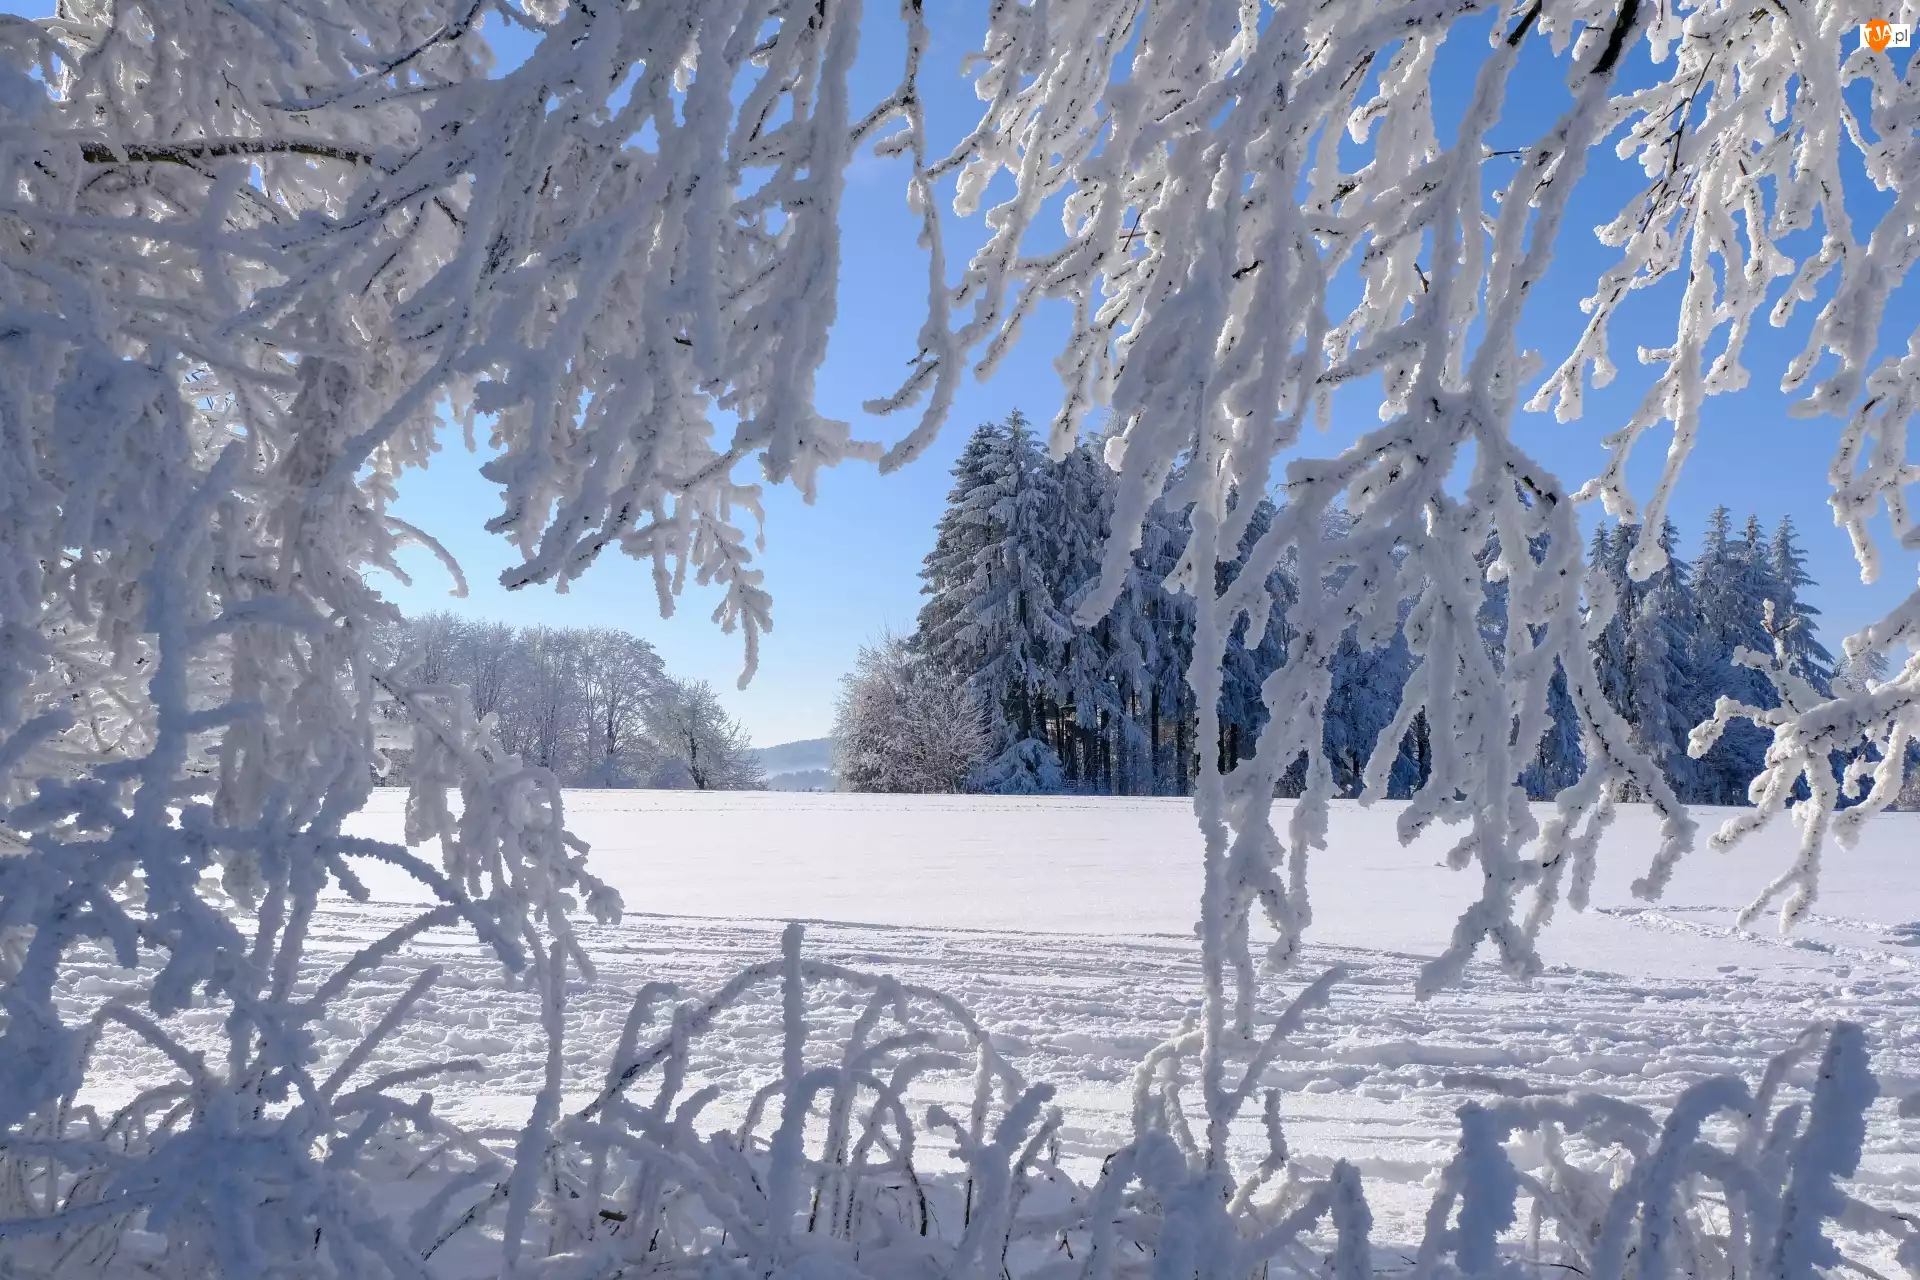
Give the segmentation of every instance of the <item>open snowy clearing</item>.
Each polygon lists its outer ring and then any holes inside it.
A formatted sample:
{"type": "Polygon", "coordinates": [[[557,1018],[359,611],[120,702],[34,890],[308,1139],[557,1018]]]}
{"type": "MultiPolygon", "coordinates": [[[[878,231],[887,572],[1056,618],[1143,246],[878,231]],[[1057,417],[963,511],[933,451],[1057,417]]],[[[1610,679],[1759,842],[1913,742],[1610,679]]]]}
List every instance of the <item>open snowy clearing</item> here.
{"type": "MultiPolygon", "coordinates": [[[[1439,949],[1474,878],[1437,865],[1439,841],[1401,849],[1391,836],[1392,811],[1344,807],[1313,873],[1315,917],[1304,967],[1270,980],[1269,1013],[1325,964],[1348,967],[1330,1011],[1313,1016],[1274,1070],[1296,1155],[1322,1171],[1339,1155],[1362,1168],[1383,1241],[1416,1238],[1431,1175],[1457,1140],[1456,1107],[1479,1091],[1470,1073],[1497,1074],[1664,1106],[1691,1082],[1732,1069],[1752,1078],[1811,1021],[1842,1016],[1867,1028],[1884,1094],[1873,1110],[1858,1193],[1893,1209],[1920,1207],[1920,1119],[1899,1116],[1900,1099],[1920,1092],[1920,870],[1911,857],[1920,818],[1894,814],[1875,820],[1861,849],[1834,855],[1814,921],[1792,937],[1733,929],[1733,914],[1788,856],[1790,832],[1774,832],[1730,858],[1701,852],[1679,872],[1664,904],[1634,903],[1626,889],[1652,844],[1642,814],[1628,812],[1610,836],[1593,910],[1561,914],[1546,942],[1550,971],[1529,988],[1476,964],[1465,987],[1420,1004],[1411,997],[1419,959],[1439,949]]],[[[1199,1003],[1198,951],[1190,936],[1200,843],[1184,800],[892,797],[761,793],[577,792],[568,795],[570,825],[594,846],[593,867],[623,892],[629,914],[618,927],[581,926],[600,973],[568,1005],[569,1103],[583,1102],[598,1083],[636,989],[651,980],[711,991],[742,966],[777,954],[781,919],[809,919],[809,955],[943,989],[968,1004],[1026,1076],[1058,1085],[1069,1155],[1091,1167],[1127,1139],[1132,1065],[1199,1003]]],[[[432,962],[447,970],[419,1016],[376,1051],[372,1070],[455,1056],[481,1058],[486,1071],[435,1088],[438,1110],[479,1128],[520,1123],[540,1082],[544,1051],[535,998],[502,982],[494,964],[466,935],[446,929],[421,939],[359,983],[332,1028],[344,1041],[359,1034],[432,962]]],[[[411,916],[398,882],[373,875],[374,905],[337,904],[316,921],[308,950],[316,961],[335,963],[411,916]]],[[[778,1008],[769,1002],[763,1018],[735,1018],[709,1043],[703,1076],[720,1085],[756,1085],[779,1072],[778,1008]]],[[[68,993],[79,1004],[110,995],[124,975],[104,965],[72,968],[68,993]]],[[[399,838],[401,795],[383,791],[358,821],[359,834],[399,838]]],[[[100,1097],[146,1083],[137,1053],[104,1062],[100,1097]]],[[[921,1101],[959,1100],[965,1085],[937,1081],[921,1101]]]]}
{"type": "MultiPolygon", "coordinates": [[[[630,914],[859,923],[907,928],[1189,939],[1197,912],[1202,846],[1189,800],[1173,798],[930,796],[588,790],[567,792],[568,827],[593,847],[590,868],[620,891],[630,914]]],[[[1727,855],[1705,851],[1705,839],[1729,811],[1698,809],[1701,848],[1679,867],[1661,903],[1642,903],[1629,891],[1656,846],[1650,812],[1627,805],[1607,836],[1588,912],[1560,911],[1544,936],[1547,959],[1590,969],[1664,979],[1795,974],[1819,983],[1913,974],[1920,961],[1920,815],[1883,814],[1856,849],[1831,851],[1812,921],[1783,938],[1767,919],[1747,933],[1733,930],[1735,914],[1790,860],[1795,834],[1782,823],[1727,855]]],[[[1457,832],[1443,827],[1403,850],[1393,832],[1400,805],[1337,804],[1328,848],[1310,863],[1313,943],[1430,957],[1441,950],[1460,910],[1479,895],[1478,877],[1441,864],[1457,832]]],[[[382,790],[349,830],[399,841],[403,792],[382,790]]],[[[367,864],[362,871],[376,898],[425,902],[422,888],[402,874],[367,864]]]]}

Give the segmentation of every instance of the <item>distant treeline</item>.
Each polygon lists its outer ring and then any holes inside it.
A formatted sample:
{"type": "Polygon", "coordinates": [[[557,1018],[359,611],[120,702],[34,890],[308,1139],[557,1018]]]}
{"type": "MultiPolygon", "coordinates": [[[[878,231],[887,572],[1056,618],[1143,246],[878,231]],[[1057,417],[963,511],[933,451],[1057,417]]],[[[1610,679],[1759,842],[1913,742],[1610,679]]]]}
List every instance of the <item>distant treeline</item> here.
{"type": "Polygon", "coordinates": [[[478,716],[494,716],[501,744],[530,763],[552,769],[564,786],[757,789],[765,783],[747,734],[722,708],[706,682],[672,678],[651,644],[626,632],[604,628],[516,627],[435,612],[407,622],[393,640],[418,655],[411,679],[417,684],[463,685],[478,716]]]}
{"type": "MultiPolygon", "coordinates": [[[[1180,794],[1190,790],[1203,749],[1228,769],[1253,751],[1266,720],[1260,684],[1289,657],[1288,608],[1301,591],[1293,556],[1272,572],[1273,614],[1256,644],[1243,621],[1234,634],[1224,674],[1218,741],[1195,742],[1195,709],[1184,679],[1193,641],[1192,599],[1164,585],[1187,546],[1186,514],[1158,505],[1148,513],[1143,540],[1113,611],[1090,629],[1074,626],[1072,612],[1095,584],[1113,510],[1113,476],[1090,441],[1053,463],[1018,414],[975,431],[954,470],[954,484],[922,574],[927,603],[892,662],[914,666],[922,686],[937,691],[950,681],[971,696],[985,739],[961,786],[999,792],[1071,790],[1133,794],[1180,794]]],[[[1825,690],[1836,680],[1872,679],[1885,669],[1874,657],[1843,671],[1817,637],[1816,612],[1801,597],[1811,582],[1793,522],[1784,518],[1769,532],[1751,516],[1741,528],[1724,507],[1713,513],[1694,561],[1681,559],[1677,529],[1663,529],[1670,565],[1644,582],[1631,581],[1625,567],[1638,527],[1601,525],[1589,555],[1614,597],[1613,614],[1592,650],[1603,688],[1685,801],[1741,805],[1767,746],[1765,734],[1738,723],[1699,761],[1688,757],[1688,734],[1722,695],[1763,707],[1774,701],[1765,678],[1731,660],[1738,646],[1769,653],[1779,633],[1801,675],[1825,690]]],[[[1333,657],[1333,689],[1326,712],[1325,749],[1340,794],[1357,795],[1373,744],[1394,718],[1412,658],[1402,631],[1383,644],[1362,644],[1355,630],[1333,657]]],[[[1556,678],[1555,717],[1524,779],[1531,793],[1547,796],[1578,774],[1582,742],[1563,678],[1556,678]]],[[[1390,795],[1406,795],[1426,778],[1432,754],[1423,718],[1415,717],[1390,771],[1390,795]]],[[[1505,585],[1490,582],[1479,625],[1497,652],[1506,623],[1505,585]]],[[[1243,556],[1270,525],[1277,508],[1262,496],[1241,547],[1243,556]]],[[[1237,560],[1219,569],[1221,586],[1240,573],[1237,560]]],[[[1335,520],[1321,536],[1342,539],[1347,530],[1335,520]]],[[[1300,787],[1303,761],[1282,790],[1300,787]]]]}

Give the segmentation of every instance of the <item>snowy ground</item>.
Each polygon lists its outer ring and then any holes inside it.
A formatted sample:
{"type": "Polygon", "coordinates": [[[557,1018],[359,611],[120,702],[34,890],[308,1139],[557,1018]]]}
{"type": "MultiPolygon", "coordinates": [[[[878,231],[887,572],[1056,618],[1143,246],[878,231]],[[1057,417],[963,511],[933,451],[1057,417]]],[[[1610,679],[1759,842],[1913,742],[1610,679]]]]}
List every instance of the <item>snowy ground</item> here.
{"type": "MultiPolygon", "coordinates": [[[[1920,1089],[1920,814],[1879,818],[1858,850],[1835,853],[1814,921],[1792,937],[1734,931],[1734,912],[1787,858],[1791,833],[1774,830],[1733,856],[1696,854],[1658,907],[1632,901],[1627,888],[1653,844],[1645,815],[1628,813],[1610,836],[1593,910],[1562,914],[1547,935],[1548,974],[1528,988],[1478,966],[1465,987],[1420,1004],[1410,996],[1420,957],[1436,953],[1476,881],[1438,865],[1440,841],[1400,849],[1391,834],[1392,812],[1346,808],[1313,872],[1315,921],[1304,971],[1339,961],[1352,970],[1329,1013],[1314,1018],[1277,1070],[1294,1150],[1314,1164],[1342,1155],[1362,1166],[1384,1241],[1410,1237],[1429,1174],[1454,1144],[1454,1110],[1469,1094],[1453,1073],[1486,1070],[1663,1105],[1700,1076],[1737,1069],[1751,1076],[1810,1021],[1843,1016],[1867,1027],[1886,1096],[1874,1108],[1860,1193],[1893,1208],[1920,1207],[1920,1119],[1900,1119],[1898,1101],[1920,1089]]],[[[947,990],[969,1004],[1026,1074],[1059,1085],[1071,1153],[1092,1162],[1125,1140],[1130,1068],[1194,1006],[1199,982],[1191,927],[1200,851],[1184,801],[587,792],[570,794],[570,825],[594,846],[593,866],[623,892],[629,915],[620,926],[583,931],[602,971],[572,1002],[568,1062],[581,1096],[596,1083],[636,987],[653,979],[710,989],[743,964],[775,954],[781,919],[808,919],[812,954],[947,990]]],[[[517,1121],[539,1083],[542,1047],[530,997],[507,988],[477,949],[453,932],[429,936],[371,975],[342,1013],[340,1035],[367,1024],[431,961],[448,969],[424,1016],[381,1050],[375,1066],[458,1054],[484,1057],[487,1076],[441,1090],[440,1109],[476,1126],[517,1121]]],[[[332,909],[315,923],[314,950],[343,956],[407,917],[402,883],[375,880],[378,905],[332,909]]],[[[764,1078],[777,1068],[776,1015],[727,1029],[710,1077],[764,1078]]],[[[359,821],[361,834],[399,837],[400,795],[383,791],[359,821]]],[[[76,996],[105,994],[114,974],[77,974],[76,996]]],[[[1272,981],[1276,1001],[1302,981],[1299,973],[1272,981]]]]}

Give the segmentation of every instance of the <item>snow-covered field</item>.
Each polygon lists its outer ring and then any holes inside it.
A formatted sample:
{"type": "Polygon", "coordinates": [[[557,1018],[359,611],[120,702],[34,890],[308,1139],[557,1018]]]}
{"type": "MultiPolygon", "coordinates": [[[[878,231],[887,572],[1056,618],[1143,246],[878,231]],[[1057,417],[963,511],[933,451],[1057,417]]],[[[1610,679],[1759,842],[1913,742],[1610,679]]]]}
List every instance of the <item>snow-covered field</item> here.
{"type": "MultiPolygon", "coordinates": [[[[1630,811],[1611,832],[1592,910],[1561,913],[1546,937],[1549,972],[1529,988],[1478,965],[1465,986],[1421,1004],[1411,997],[1419,958],[1436,952],[1476,883],[1439,865],[1439,840],[1401,849],[1392,837],[1392,811],[1343,808],[1313,872],[1315,918],[1304,968],[1270,980],[1276,1002],[1328,962],[1350,968],[1330,1010],[1312,1018],[1275,1071],[1295,1152],[1320,1168],[1341,1154],[1365,1172],[1381,1241],[1410,1238],[1429,1193],[1422,1185],[1456,1141],[1455,1110],[1475,1089],[1462,1073],[1500,1073],[1664,1106],[1693,1080],[1732,1069],[1751,1076],[1811,1021],[1841,1016],[1866,1026],[1884,1093],[1873,1109],[1859,1193],[1892,1208],[1920,1207],[1920,1119],[1899,1116],[1900,1100],[1920,1089],[1920,815],[1877,818],[1860,849],[1834,852],[1814,919],[1792,936],[1734,930],[1734,913],[1789,855],[1791,832],[1771,831],[1734,855],[1696,854],[1658,906],[1633,901],[1626,888],[1652,848],[1651,823],[1630,811]]],[[[1197,949],[1191,936],[1200,842],[1184,800],[895,797],[762,793],[570,792],[570,825],[593,845],[593,867],[624,894],[628,915],[617,927],[582,927],[600,974],[572,998],[566,1062],[578,1099],[596,1086],[636,988],[651,980],[711,989],[744,964],[776,955],[781,920],[806,919],[812,955],[942,988],[968,1003],[1026,1075],[1058,1085],[1070,1154],[1092,1164],[1126,1140],[1131,1066],[1198,1004],[1197,949]]],[[[435,1091],[450,1118],[482,1127],[519,1121],[541,1080],[543,1044],[530,995],[510,989],[472,942],[449,930],[422,939],[359,986],[334,1029],[342,1036],[364,1029],[429,962],[448,968],[424,1014],[379,1050],[374,1067],[435,1057],[480,1056],[487,1072],[435,1091]]],[[[315,923],[311,949],[342,957],[409,916],[404,883],[373,878],[374,906],[340,903],[315,923]]],[[[777,1012],[726,1027],[705,1073],[720,1084],[768,1078],[778,1069],[777,1012]]],[[[401,795],[383,791],[358,821],[359,834],[399,838],[401,795]]],[[[76,972],[77,996],[106,994],[114,974],[76,972]]]]}

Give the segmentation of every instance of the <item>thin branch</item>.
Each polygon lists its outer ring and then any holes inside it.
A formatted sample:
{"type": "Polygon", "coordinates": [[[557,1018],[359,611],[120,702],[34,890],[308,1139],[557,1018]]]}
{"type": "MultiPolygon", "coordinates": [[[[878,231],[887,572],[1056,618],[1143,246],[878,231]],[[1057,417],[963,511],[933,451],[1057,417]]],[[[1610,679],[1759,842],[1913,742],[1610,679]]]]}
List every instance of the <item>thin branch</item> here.
{"type": "Polygon", "coordinates": [[[372,157],[367,153],[330,143],[257,138],[195,140],[178,143],[136,143],[116,144],[89,142],[81,144],[81,158],[89,163],[106,165],[167,163],[191,166],[200,162],[243,156],[297,155],[354,164],[373,164],[372,157]]]}

